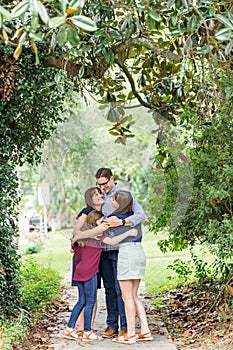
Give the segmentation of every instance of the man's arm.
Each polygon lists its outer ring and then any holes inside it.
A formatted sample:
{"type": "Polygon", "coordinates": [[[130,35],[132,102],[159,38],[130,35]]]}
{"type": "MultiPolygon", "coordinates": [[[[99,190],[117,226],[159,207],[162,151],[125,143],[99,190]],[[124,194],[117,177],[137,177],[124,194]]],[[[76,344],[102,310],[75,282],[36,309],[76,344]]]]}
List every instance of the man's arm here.
{"type": "MultiPolygon", "coordinates": [[[[140,204],[134,199],[133,202],[133,210],[134,214],[130,216],[125,219],[125,226],[134,226],[146,220],[146,216],[140,204]]],[[[111,217],[105,219],[105,220],[110,226],[111,227],[115,227],[123,225],[122,219],[120,219],[115,216],[111,216],[111,217]]]]}

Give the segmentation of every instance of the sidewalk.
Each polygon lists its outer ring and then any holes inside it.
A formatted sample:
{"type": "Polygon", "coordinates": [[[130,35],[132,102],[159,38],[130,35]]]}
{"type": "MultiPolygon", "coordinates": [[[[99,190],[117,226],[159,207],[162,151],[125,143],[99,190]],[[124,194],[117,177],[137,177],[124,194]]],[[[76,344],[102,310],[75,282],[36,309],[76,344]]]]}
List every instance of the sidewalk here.
{"type": "MultiPolygon", "coordinates": [[[[153,341],[143,341],[130,345],[115,343],[110,339],[105,339],[99,342],[86,342],[71,340],[62,337],[63,331],[67,324],[70,315],[69,311],[65,311],[58,314],[57,317],[58,321],[56,329],[51,329],[51,344],[48,349],[55,350],[73,350],[82,348],[86,350],[122,349],[122,350],[129,345],[132,349],[145,350],[149,349],[158,350],[176,350],[176,347],[169,338],[167,331],[161,324],[160,322],[153,317],[153,315],[148,315],[150,327],[153,337],[153,341]],[[157,331],[161,330],[162,335],[157,331]]],[[[95,328],[99,335],[105,330],[106,326],[105,320],[106,318],[106,310],[105,303],[104,288],[98,290],[98,306],[95,324],[95,328]]],[[[69,282],[64,298],[69,301],[70,309],[71,310],[77,299],[77,287],[69,287],[69,282]]],[[[142,283],[140,287],[140,294],[143,302],[147,310],[151,309],[150,299],[143,298],[144,287],[142,283]]]]}

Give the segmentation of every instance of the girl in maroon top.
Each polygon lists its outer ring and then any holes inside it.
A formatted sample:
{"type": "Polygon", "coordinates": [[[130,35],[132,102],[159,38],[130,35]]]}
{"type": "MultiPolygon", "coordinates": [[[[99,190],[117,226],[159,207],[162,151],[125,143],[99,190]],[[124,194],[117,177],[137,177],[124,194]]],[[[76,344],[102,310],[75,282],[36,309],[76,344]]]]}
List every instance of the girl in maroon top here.
{"type": "Polygon", "coordinates": [[[91,324],[93,309],[96,301],[97,283],[97,275],[99,268],[99,263],[101,254],[104,244],[115,245],[129,236],[137,236],[137,230],[131,229],[121,235],[113,237],[109,237],[101,232],[108,230],[109,226],[103,221],[104,219],[102,213],[96,210],[92,210],[87,216],[86,225],[85,222],[81,229],[82,231],[79,235],[79,239],[87,239],[85,244],[73,244],[73,248],[75,255],[76,263],[76,267],[73,279],[78,281],[79,299],[72,311],[67,327],[64,332],[64,336],[70,339],[80,340],[80,336],[75,332],[74,328],[79,315],[84,307],[84,332],[82,336],[83,341],[101,340],[103,339],[91,330],[91,324]],[[95,232],[97,236],[99,233],[98,239],[94,238],[87,238],[91,235],[87,232],[96,225],[95,232]]]}

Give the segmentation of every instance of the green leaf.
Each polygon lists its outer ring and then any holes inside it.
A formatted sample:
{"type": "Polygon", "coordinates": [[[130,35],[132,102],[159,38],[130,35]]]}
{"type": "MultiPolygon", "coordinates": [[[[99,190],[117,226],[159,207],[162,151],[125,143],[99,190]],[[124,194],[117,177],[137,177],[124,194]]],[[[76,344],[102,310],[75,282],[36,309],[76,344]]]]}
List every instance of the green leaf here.
{"type": "Polygon", "coordinates": [[[39,1],[37,1],[37,7],[38,13],[42,21],[46,24],[49,22],[49,17],[46,9],[44,5],[39,1]]]}
{"type": "Polygon", "coordinates": [[[76,1],[78,0],[74,0],[69,3],[69,7],[74,8],[83,8],[85,4],[85,0],[80,0],[76,1]]]}
{"type": "Polygon", "coordinates": [[[91,19],[85,16],[80,15],[76,15],[71,18],[72,23],[77,27],[84,30],[89,32],[97,30],[97,27],[94,21],[91,19]]]}
{"type": "Polygon", "coordinates": [[[42,42],[43,41],[43,37],[42,33],[34,33],[30,32],[29,35],[29,37],[35,40],[36,41],[42,42]]]}
{"type": "Polygon", "coordinates": [[[1,6],[0,7],[0,12],[7,21],[10,21],[11,20],[11,16],[10,12],[6,10],[6,9],[1,6]]]}
{"type": "Polygon", "coordinates": [[[66,0],[61,0],[61,8],[63,13],[65,13],[67,8],[68,1],[66,0]]]}
{"type": "Polygon", "coordinates": [[[23,44],[26,40],[27,32],[23,32],[20,38],[19,39],[19,43],[23,44]]]}
{"type": "Polygon", "coordinates": [[[19,17],[25,13],[29,8],[29,2],[30,1],[27,0],[23,1],[18,4],[13,8],[12,13],[12,18],[14,19],[19,17]]]}
{"type": "Polygon", "coordinates": [[[222,23],[230,29],[233,30],[233,23],[227,19],[227,18],[222,15],[217,14],[213,16],[216,18],[222,23]]]}
{"type": "Polygon", "coordinates": [[[65,18],[63,17],[54,17],[50,19],[49,22],[49,27],[52,28],[56,28],[63,24],[65,24],[65,18]]]}
{"type": "Polygon", "coordinates": [[[84,74],[85,70],[84,66],[83,64],[79,70],[78,74],[79,78],[82,78],[84,74]]]}
{"type": "Polygon", "coordinates": [[[167,3],[167,8],[169,9],[174,5],[175,1],[176,0],[169,0],[167,3]]]}
{"type": "Polygon", "coordinates": [[[230,40],[229,39],[231,38],[232,32],[229,28],[222,28],[222,29],[218,31],[215,35],[215,38],[220,41],[230,40]]]}
{"type": "Polygon", "coordinates": [[[77,45],[80,41],[80,39],[78,35],[77,30],[74,29],[70,27],[68,27],[67,30],[67,39],[70,43],[73,46],[77,46],[77,45]]]}
{"type": "Polygon", "coordinates": [[[228,44],[225,49],[225,54],[228,55],[229,55],[232,50],[233,46],[233,40],[231,40],[228,44]]]}
{"type": "Polygon", "coordinates": [[[61,46],[63,46],[67,41],[67,29],[64,25],[60,27],[58,32],[57,35],[57,39],[56,37],[57,43],[61,46]]]}
{"type": "Polygon", "coordinates": [[[148,11],[148,15],[153,19],[158,22],[162,21],[162,19],[160,15],[153,9],[149,9],[148,11]]]}
{"type": "Polygon", "coordinates": [[[184,9],[189,9],[189,1],[185,0],[181,0],[183,4],[183,6],[186,8],[184,9]]]}

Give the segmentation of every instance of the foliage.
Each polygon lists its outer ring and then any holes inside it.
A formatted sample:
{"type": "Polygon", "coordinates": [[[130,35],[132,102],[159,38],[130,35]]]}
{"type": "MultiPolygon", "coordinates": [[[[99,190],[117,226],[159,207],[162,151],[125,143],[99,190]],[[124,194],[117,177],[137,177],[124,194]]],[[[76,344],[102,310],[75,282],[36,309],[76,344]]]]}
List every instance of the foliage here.
{"type": "Polygon", "coordinates": [[[20,261],[20,268],[22,283],[21,291],[22,307],[20,316],[16,317],[10,317],[6,320],[1,313],[0,322],[1,336],[5,341],[5,345],[4,349],[9,350],[27,334],[27,328],[34,320],[45,308],[46,306],[60,297],[59,292],[61,285],[61,276],[54,270],[42,266],[32,258],[25,258],[20,261]]]}
{"type": "MultiPolygon", "coordinates": [[[[113,127],[109,129],[119,143],[125,144],[126,139],[133,136],[131,129],[134,122],[131,114],[127,114],[127,109],[138,103],[150,112],[158,126],[159,143],[164,136],[164,125],[168,122],[173,125],[194,125],[194,135],[190,142],[193,148],[192,156],[195,182],[192,200],[185,223],[175,228],[165,245],[180,249],[198,240],[210,247],[223,263],[231,258],[232,199],[231,127],[232,118],[227,104],[232,102],[232,68],[233,28],[232,3],[228,1],[162,0],[157,2],[146,0],[111,1],[107,0],[95,1],[84,0],[14,1],[0,1],[0,53],[0,97],[1,133],[4,137],[1,147],[1,185],[3,192],[1,203],[1,226],[4,236],[1,252],[1,281],[4,286],[0,302],[6,312],[12,312],[14,302],[18,301],[17,288],[17,254],[12,242],[17,235],[16,222],[16,209],[18,202],[16,167],[26,161],[32,163],[40,159],[40,148],[60,120],[59,109],[68,83],[72,83],[83,96],[86,91],[96,95],[113,127]],[[59,69],[62,73],[56,73],[51,67],[59,69]],[[5,273],[10,266],[12,270],[10,274],[5,273]],[[223,142],[220,136],[220,129],[223,134],[223,142]],[[10,287],[15,293],[8,293],[10,287]],[[226,104],[218,104],[219,99],[226,104]],[[194,116],[188,112],[194,110],[194,116]],[[225,80],[226,85],[220,85],[225,80]]],[[[175,198],[172,188],[179,192],[176,182],[182,174],[182,169],[175,169],[165,145],[164,159],[169,163],[166,167],[166,176],[171,185],[165,201],[166,212],[161,223],[165,223],[168,216],[173,221],[172,210],[175,198]]],[[[181,151],[179,159],[184,156],[181,151]]]]}
{"type": "MultiPolygon", "coordinates": [[[[219,101],[214,101],[211,118],[204,117],[201,113],[193,115],[193,133],[189,138],[192,144],[191,155],[194,177],[193,194],[187,211],[183,219],[170,233],[168,240],[161,240],[160,245],[165,252],[167,249],[176,250],[189,246],[191,250],[195,244],[199,244],[203,247],[206,247],[216,258],[212,267],[216,275],[224,276],[226,267],[232,259],[232,245],[233,247],[232,234],[232,204],[233,186],[232,157],[231,155],[233,147],[232,138],[232,91],[229,95],[229,85],[227,85],[221,100],[222,104],[220,109],[219,101]]],[[[161,217],[156,221],[151,221],[151,230],[158,230],[159,224],[165,226],[175,207],[168,208],[168,204],[173,201],[174,193],[168,185],[167,192],[167,203],[160,213],[161,217]]],[[[209,268],[199,261],[194,259],[196,270],[196,274],[200,276],[205,276],[209,268]]],[[[164,169],[168,177],[174,173],[174,167],[164,169]]],[[[169,157],[169,153],[164,149],[164,156],[169,157]]],[[[175,183],[177,186],[178,181],[176,177],[175,183]]]]}
{"type": "Polygon", "coordinates": [[[43,242],[40,240],[38,240],[36,241],[31,244],[26,248],[25,253],[27,255],[32,254],[36,254],[40,252],[43,248],[43,242]]]}
{"type": "Polygon", "coordinates": [[[42,310],[53,300],[59,296],[59,292],[61,284],[62,277],[54,270],[47,268],[43,267],[32,258],[28,258],[22,262],[20,272],[21,272],[22,284],[21,290],[22,296],[22,301],[23,307],[27,310],[42,310]]]}
{"type": "MultiPolygon", "coordinates": [[[[108,109],[107,118],[114,123],[110,131],[117,137],[117,142],[125,143],[126,138],[133,136],[131,132],[132,116],[124,112],[129,103],[136,102],[153,112],[156,118],[161,116],[175,123],[180,110],[186,105],[193,106],[198,101],[200,85],[195,81],[197,76],[201,77],[203,66],[209,66],[212,81],[217,78],[215,70],[222,67],[226,70],[230,70],[231,56],[233,45],[232,28],[233,30],[232,4],[225,0],[219,3],[213,0],[187,1],[176,0],[154,2],[142,0],[135,2],[135,0],[122,1],[54,0],[47,2],[36,0],[32,2],[27,0],[14,2],[10,1],[0,7],[2,34],[1,40],[8,44],[16,46],[13,57],[17,60],[20,56],[24,59],[26,46],[35,54],[36,63],[43,62],[47,67],[51,66],[68,71],[81,91],[87,90],[99,96],[99,101],[108,109]],[[86,78],[89,84],[83,83],[86,78]]],[[[202,90],[206,91],[211,84],[211,80],[202,78],[202,90]]]]}
{"type": "MultiPolygon", "coordinates": [[[[61,102],[63,98],[63,93],[55,90],[51,93],[50,88],[55,86],[54,76],[55,72],[50,69],[48,70],[41,66],[36,68],[40,74],[36,75],[35,72],[34,58],[30,50],[22,62],[19,61],[15,67],[17,78],[15,84],[15,92],[10,100],[1,101],[0,108],[0,127],[2,138],[0,149],[0,163],[1,193],[0,210],[1,214],[0,219],[1,233],[0,252],[0,274],[1,284],[0,303],[1,313],[8,315],[15,314],[20,306],[18,266],[18,256],[16,242],[18,234],[17,222],[18,206],[20,198],[18,190],[18,180],[17,167],[21,165],[26,161],[32,163],[39,160],[41,155],[41,146],[45,140],[55,128],[55,124],[61,119],[57,112],[61,107],[61,102]],[[41,101],[38,97],[38,90],[40,93],[41,101]],[[18,102],[23,98],[23,103],[18,102]]],[[[12,52],[12,48],[7,48],[1,47],[0,50],[6,58],[12,52]]]]}

